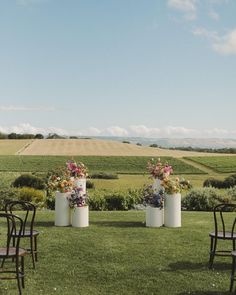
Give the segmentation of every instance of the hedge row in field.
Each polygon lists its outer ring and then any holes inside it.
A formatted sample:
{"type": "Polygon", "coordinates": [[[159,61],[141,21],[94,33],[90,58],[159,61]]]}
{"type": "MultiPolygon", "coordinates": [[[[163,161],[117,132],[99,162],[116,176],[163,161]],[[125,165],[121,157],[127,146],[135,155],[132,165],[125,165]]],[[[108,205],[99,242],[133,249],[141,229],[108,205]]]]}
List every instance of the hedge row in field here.
{"type": "Polygon", "coordinates": [[[199,163],[205,166],[214,170],[219,173],[236,173],[236,156],[219,156],[209,157],[203,156],[205,157],[186,157],[186,159],[188,159],[197,163],[199,163]]]}
{"type": "MultiPolygon", "coordinates": [[[[146,169],[147,161],[150,160],[150,157],[135,156],[122,156],[124,157],[116,156],[84,156],[78,157],[76,156],[72,158],[76,161],[82,161],[88,168],[90,173],[106,172],[107,173],[130,174],[141,174],[146,173],[146,169]]],[[[50,170],[55,169],[58,167],[65,166],[66,161],[71,157],[61,156],[0,156],[0,171],[15,172],[47,172],[50,170]]],[[[161,159],[163,163],[167,162],[173,166],[175,174],[204,174],[204,172],[194,167],[183,162],[179,159],[174,158],[170,157],[162,157],[161,159]]]]}

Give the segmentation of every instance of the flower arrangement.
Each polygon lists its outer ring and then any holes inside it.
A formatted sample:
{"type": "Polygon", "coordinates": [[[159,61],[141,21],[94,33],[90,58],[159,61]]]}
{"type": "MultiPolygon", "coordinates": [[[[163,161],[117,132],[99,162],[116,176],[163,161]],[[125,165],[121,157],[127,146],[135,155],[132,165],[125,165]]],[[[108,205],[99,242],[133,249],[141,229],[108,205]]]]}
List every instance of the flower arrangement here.
{"type": "Polygon", "coordinates": [[[49,173],[48,182],[47,186],[49,190],[56,191],[58,191],[62,193],[70,192],[72,190],[73,186],[73,182],[71,179],[69,171],[65,168],[63,167],[58,169],[55,171],[51,171],[53,172],[49,173]]]}
{"type": "Polygon", "coordinates": [[[70,173],[71,177],[82,178],[86,178],[88,175],[87,171],[87,167],[81,162],[78,162],[78,165],[76,162],[72,160],[68,161],[67,162],[67,168],[70,173]]]}
{"type": "Polygon", "coordinates": [[[167,194],[174,194],[182,192],[184,190],[190,189],[191,187],[191,186],[190,182],[184,179],[180,180],[177,176],[175,179],[165,178],[163,179],[161,184],[163,188],[167,194]]]}
{"type": "Polygon", "coordinates": [[[172,166],[168,165],[168,163],[162,164],[160,158],[158,158],[157,162],[152,158],[147,164],[147,169],[153,178],[157,178],[161,180],[162,180],[166,177],[167,177],[174,172],[173,171],[172,166]]]}
{"type": "MultiPolygon", "coordinates": [[[[159,157],[156,163],[154,159],[149,160],[147,164],[147,168],[151,175],[154,179],[158,179],[160,180],[160,184],[162,188],[164,191],[162,194],[164,195],[164,193],[169,194],[173,194],[181,192],[186,189],[190,189],[192,187],[190,183],[190,182],[184,179],[180,180],[177,176],[175,179],[170,178],[170,176],[173,172],[173,168],[168,163],[162,164],[160,159],[159,157]]],[[[151,193],[150,196],[152,195],[151,193]]]]}
{"type": "Polygon", "coordinates": [[[87,194],[84,194],[82,188],[78,187],[79,188],[74,188],[71,193],[67,198],[68,199],[70,208],[81,207],[87,206],[88,196],[87,194]]]}
{"type": "Polygon", "coordinates": [[[153,207],[162,209],[164,204],[164,191],[165,190],[161,189],[158,191],[154,191],[152,185],[150,185],[145,188],[143,193],[144,205],[149,205],[153,207]]]}

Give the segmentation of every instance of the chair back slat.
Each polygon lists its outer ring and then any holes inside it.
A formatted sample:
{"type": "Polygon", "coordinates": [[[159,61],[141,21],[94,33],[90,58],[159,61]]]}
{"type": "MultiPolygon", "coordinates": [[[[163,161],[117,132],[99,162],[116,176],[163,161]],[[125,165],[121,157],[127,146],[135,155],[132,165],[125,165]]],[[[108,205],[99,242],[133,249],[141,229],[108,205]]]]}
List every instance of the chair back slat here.
{"type": "Polygon", "coordinates": [[[226,237],[227,232],[229,235],[229,232],[232,238],[235,233],[236,217],[233,215],[228,214],[228,213],[236,211],[236,204],[229,204],[225,203],[227,204],[220,204],[216,206],[215,207],[213,212],[214,214],[215,236],[216,235],[217,236],[219,232],[222,232],[223,238],[227,238],[226,237]],[[231,218],[231,219],[229,218],[230,216],[231,218]]]}
{"type": "MultiPolygon", "coordinates": [[[[20,233],[19,237],[16,237],[15,240],[16,255],[20,254],[19,253],[20,241],[20,236],[22,232],[23,226],[23,221],[19,216],[9,213],[0,213],[0,218],[3,224],[5,223],[5,234],[6,232],[5,238],[5,242],[3,241],[3,245],[1,244],[6,250],[6,255],[8,256],[10,252],[10,248],[12,247],[12,241],[14,232],[17,231],[20,233]]],[[[1,240],[3,240],[2,235],[1,235],[1,240]]],[[[4,227],[4,225],[0,226],[3,227],[4,227]]]]}
{"type": "Polygon", "coordinates": [[[5,208],[5,212],[13,214],[13,212],[18,210],[20,211],[22,216],[23,222],[22,234],[24,235],[26,231],[26,230],[30,230],[31,235],[33,231],[34,222],[36,213],[36,208],[32,203],[25,201],[10,201],[6,203],[5,208]]]}

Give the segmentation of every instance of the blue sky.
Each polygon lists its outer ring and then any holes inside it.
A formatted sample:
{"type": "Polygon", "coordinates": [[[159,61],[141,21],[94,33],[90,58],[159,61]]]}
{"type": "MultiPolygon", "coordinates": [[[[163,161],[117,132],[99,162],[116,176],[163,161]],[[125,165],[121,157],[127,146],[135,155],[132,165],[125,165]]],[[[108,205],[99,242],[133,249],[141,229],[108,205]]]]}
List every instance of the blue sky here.
{"type": "Polygon", "coordinates": [[[235,114],[236,104],[236,0],[1,0],[0,5],[0,132],[20,132],[45,133],[54,132],[70,135],[105,135],[159,137],[213,137],[236,138],[235,114]]]}

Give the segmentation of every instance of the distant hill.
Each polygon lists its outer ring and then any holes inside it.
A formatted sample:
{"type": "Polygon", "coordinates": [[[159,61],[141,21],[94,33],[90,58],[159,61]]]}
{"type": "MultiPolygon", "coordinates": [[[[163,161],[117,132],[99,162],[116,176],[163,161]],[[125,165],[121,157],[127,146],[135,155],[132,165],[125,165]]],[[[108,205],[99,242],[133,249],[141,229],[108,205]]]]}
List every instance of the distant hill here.
{"type": "Polygon", "coordinates": [[[139,143],[146,146],[150,146],[152,144],[156,144],[161,147],[168,148],[173,147],[190,147],[188,146],[195,148],[195,147],[204,148],[236,148],[236,139],[232,139],[212,138],[154,138],[134,137],[100,137],[100,139],[113,140],[120,141],[120,142],[124,141],[128,141],[131,143],[135,143],[135,144],[139,143]]]}

